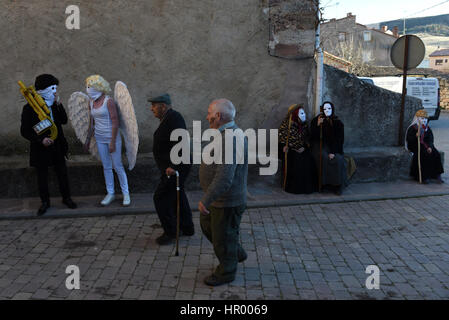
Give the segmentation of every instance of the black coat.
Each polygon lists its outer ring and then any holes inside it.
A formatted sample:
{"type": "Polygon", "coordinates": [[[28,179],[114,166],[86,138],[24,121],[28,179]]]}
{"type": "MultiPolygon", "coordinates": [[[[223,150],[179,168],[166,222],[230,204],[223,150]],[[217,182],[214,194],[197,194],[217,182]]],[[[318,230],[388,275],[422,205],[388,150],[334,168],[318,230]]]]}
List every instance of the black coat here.
{"type": "Polygon", "coordinates": [[[68,145],[63,133],[62,125],[67,123],[68,120],[66,112],[62,104],[58,104],[54,103],[52,107],[53,118],[58,130],[58,136],[52,145],[46,148],[42,143],[43,138],[50,136],[50,130],[40,135],[36,134],[33,128],[40,121],[37,115],[29,104],[26,104],[23,108],[21,119],[21,135],[25,138],[30,141],[30,166],[36,167],[51,166],[57,163],[64,162],[68,149],[68,145]]]}
{"type": "MultiPolygon", "coordinates": [[[[439,151],[435,148],[434,143],[434,137],[431,129],[429,127],[424,134],[423,143],[424,141],[425,145],[421,144],[420,151],[421,159],[422,179],[429,179],[436,178],[444,172],[439,151]],[[432,153],[429,154],[426,149],[426,146],[432,149],[432,153]]],[[[418,138],[416,137],[417,131],[417,125],[414,125],[408,128],[406,135],[408,150],[413,152],[413,156],[411,165],[410,170],[410,175],[414,177],[417,180],[419,180],[418,151],[418,138]]]]}
{"type": "MultiPolygon", "coordinates": [[[[172,109],[169,109],[154,134],[153,139],[153,154],[158,167],[162,175],[165,175],[166,168],[170,167],[180,172],[180,174],[187,174],[191,166],[190,164],[182,164],[176,165],[171,162],[170,157],[170,152],[173,146],[177,144],[177,141],[170,141],[170,136],[172,131],[179,128],[186,129],[186,125],[184,119],[180,113],[172,109]]],[[[189,155],[191,161],[191,155],[189,155]]]]}
{"type": "MultiPolygon", "coordinates": [[[[323,146],[327,147],[328,153],[339,154],[344,154],[343,148],[344,140],[344,126],[342,122],[336,117],[331,117],[332,121],[326,117],[323,123],[323,146]]],[[[311,139],[313,143],[319,145],[320,141],[320,128],[317,124],[319,115],[311,121],[311,139]]]]}

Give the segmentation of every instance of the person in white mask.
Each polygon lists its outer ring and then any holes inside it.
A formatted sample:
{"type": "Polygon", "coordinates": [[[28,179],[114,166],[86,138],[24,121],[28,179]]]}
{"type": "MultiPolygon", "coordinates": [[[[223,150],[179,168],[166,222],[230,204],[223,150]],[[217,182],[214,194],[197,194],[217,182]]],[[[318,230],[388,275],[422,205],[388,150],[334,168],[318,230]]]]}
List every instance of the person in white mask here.
{"type": "Polygon", "coordinates": [[[317,191],[318,184],[316,166],[310,148],[310,130],[306,120],[306,115],[304,107],[300,104],[292,104],[289,108],[286,116],[280,125],[278,133],[279,137],[279,155],[282,161],[282,183],[283,189],[287,192],[297,194],[308,194],[317,191]]]}
{"type": "Polygon", "coordinates": [[[98,150],[103,166],[107,194],[101,202],[101,206],[106,206],[113,202],[115,198],[114,181],[113,168],[117,174],[123,196],[123,206],[129,206],[131,202],[129,193],[127,176],[122,162],[121,155],[122,140],[119,131],[119,120],[116,102],[108,95],[112,92],[109,83],[102,77],[98,75],[94,75],[86,78],[86,91],[90,99],[90,112],[91,118],[89,132],[88,136],[84,145],[84,150],[88,150],[92,135],[94,134],[98,150]]]}
{"type": "Polygon", "coordinates": [[[410,169],[410,174],[415,180],[419,181],[418,150],[418,139],[420,142],[420,148],[421,176],[423,184],[428,184],[431,179],[436,179],[439,184],[444,182],[440,175],[444,172],[439,151],[434,147],[434,137],[431,129],[428,123],[428,114],[424,109],[420,109],[416,113],[412,122],[406,131],[405,144],[405,149],[413,153],[412,163],[410,169]],[[420,131],[418,136],[418,126],[420,131]]]}
{"type": "Polygon", "coordinates": [[[63,106],[59,101],[57,91],[59,80],[51,74],[43,74],[36,77],[35,84],[35,88],[37,93],[42,96],[50,112],[50,117],[56,126],[58,134],[55,140],[49,139],[50,131],[43,132],[42,134],[37,134],[33,128],[40,120],[37,114],[28,104],[23,107],[21,122],[21,135],[25,138],[30,141],[30,166],[36,167],[39,194],[41,199],[41,205],[36,213],[39,217],[44,214],[50,206],[50,197],[48,183],[48,167],[54,167],[58,179],[59,187],[63,203],[72,210],[78,206],[72,201],[65,159],[68,151],[68,145],[64,135],[62,125],[67,124],[67,115],[63,106]]]}
{"type": "Polygon", "coordinates": [[[318,171],[318,176],[321,177],[321,185],[323,189],[327,189],[332,191],[339,195],[348,184],[346,165],[343,148],[344,140],[344,123],[336,116],[334,104],[326,100],[321,107],[320,114],[313,119],[311,123],[312,151],[318,171]]]}

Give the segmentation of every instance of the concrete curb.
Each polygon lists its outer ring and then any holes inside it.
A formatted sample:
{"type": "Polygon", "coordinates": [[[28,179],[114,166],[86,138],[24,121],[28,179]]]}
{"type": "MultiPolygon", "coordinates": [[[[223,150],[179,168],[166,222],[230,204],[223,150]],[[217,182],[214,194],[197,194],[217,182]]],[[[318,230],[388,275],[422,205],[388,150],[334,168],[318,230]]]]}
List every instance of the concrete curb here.
{"type": "MultiPolygon", "coordinates": [[[[40,219],[52,219],[79,218],[98,217],[102,216],[106,217],[110,217],[118,215],[131,215],[152,214],[156,213],[154,205],[141,207],[101,207],[79,208],[73,210],[69,209],[65,209],[51,210],[41,217],[36,216],[35,211],[0,214],[0,220],[17,220],[40,219]]],[[[250,200],[247,204],[247,209],[277,207],[282,207],[306,205],[317,204],[323,204],[344,203],[366,201],[375,201],[403,199],[441,196],[449,195],[449,192],[426,192],[397,195],[361,195],[335,196],[327,198],[305,199],[257,200],[250,200]]],[[[192,212],[198,213],[198,210],[192,208],[192,212]]]]}

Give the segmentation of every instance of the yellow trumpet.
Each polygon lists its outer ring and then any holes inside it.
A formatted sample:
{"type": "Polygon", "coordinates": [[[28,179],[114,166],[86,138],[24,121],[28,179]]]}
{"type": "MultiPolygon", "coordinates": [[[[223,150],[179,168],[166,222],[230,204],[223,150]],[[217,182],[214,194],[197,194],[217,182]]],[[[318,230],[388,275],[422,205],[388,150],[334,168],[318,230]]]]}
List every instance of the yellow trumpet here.
{"type": "Polygon", "coordinates": [[[30,105],[36,113],[41,121],[33,127],[36,133],[40,135],[50,130],[50,137],[48,137],[54,141],[57,138],[58,132],[57,128],[50,115],[50,111],[46,104],[44,100],[35,90],[34,86],[26,87],[22,81],[17,81],[20,87],[20,91],[30,105]]]}

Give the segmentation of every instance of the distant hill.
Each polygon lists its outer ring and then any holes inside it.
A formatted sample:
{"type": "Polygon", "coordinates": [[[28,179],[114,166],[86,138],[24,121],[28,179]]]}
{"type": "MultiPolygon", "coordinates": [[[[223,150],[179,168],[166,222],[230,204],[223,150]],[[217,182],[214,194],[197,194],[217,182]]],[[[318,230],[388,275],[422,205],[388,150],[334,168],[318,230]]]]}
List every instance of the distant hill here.
{"type": "MultiPolygon", "coordinates": [[[[406,33],[411,34],[425,33],[430,35],[439,36],[449,36],[449,14],[445,14],[443,15],[433,16],[414,18],[406,18],[406,33]]],[[[382,26],[388,26],[388,29],[391,30],[396,26],[397,26],[401,35],[403,32],[403,28],[404,22],[401,18],[397,20],[387,21],[381,22],[377,25],[382,26]]]]}

